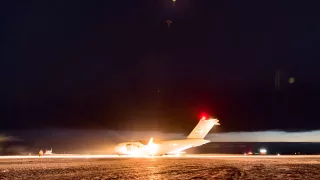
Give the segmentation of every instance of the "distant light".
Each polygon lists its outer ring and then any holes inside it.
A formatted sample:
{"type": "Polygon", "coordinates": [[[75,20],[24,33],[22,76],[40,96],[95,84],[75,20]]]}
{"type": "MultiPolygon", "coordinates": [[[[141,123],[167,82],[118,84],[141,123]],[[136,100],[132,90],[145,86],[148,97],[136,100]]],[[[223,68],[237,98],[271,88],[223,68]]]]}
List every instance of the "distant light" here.
{"type": "Polygon", "coordinates": [[[279,152],[277,155],[278,156],[280,156],[279,152]]]}
{"type": "Polygon", "coordinates": [[[206,116],[202,116],[202,120],[205,120],[206,118],[206,116]]]}
{"type": "Polygon", "coordinates": [[[176,2],[176,0],[171,0],[174,2],[176,2]]]}
{"type": "Polygon", "coordinates": [[[291,84],[295,83],[295,78],[294,77],[290,77],[289,80],[290,85],[291,84]]]}
{"type": "Polygon", "coordinates": [[[266,154],[267,152],[267,150],[265,149],[260,149],[260,154],[266,154]]]}

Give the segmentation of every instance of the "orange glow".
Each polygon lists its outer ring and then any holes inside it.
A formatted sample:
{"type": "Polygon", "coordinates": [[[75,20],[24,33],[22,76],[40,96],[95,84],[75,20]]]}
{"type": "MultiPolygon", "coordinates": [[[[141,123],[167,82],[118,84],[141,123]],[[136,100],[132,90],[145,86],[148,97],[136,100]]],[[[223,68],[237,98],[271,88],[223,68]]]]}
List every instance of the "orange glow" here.
{"type": "Polygon", "coordinates": [[[152,136],[145,148],[147,151],[149,155],[156,155],[158,151],[158,145],[153,143],[153,139],[152,136]]]}

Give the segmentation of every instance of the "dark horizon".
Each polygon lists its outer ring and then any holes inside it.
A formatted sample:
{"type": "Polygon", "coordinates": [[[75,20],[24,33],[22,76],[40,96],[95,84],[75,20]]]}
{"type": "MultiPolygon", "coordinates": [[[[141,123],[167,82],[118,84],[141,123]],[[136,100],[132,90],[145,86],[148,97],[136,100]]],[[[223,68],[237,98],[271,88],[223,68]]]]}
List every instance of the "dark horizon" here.
{"type": "Polygon", "coordinates": [[[217,2],[213,1],[177,0],[176,6],[172,8],[172,1],[149,1],[119,2],[94,1],[90,2],[3,2],[3,27],[1,34],[4,40],[3,57],[0,68],[2,86],[0,108],[1,130],[56,128],[79,129],[151,130],[160,130],[164,132],[185,132],[194,127],[203,112],[220,120],[221,126],[216,128],[216,132],[280,130],[287,131],[299,131],[320,130],[320,124],[317,106],[320,102],[319,49],[319,37],[320,20],[317,5],[310,2],[297,3],[293,2],[217,2]],[[280,87],[275,82],[277,71],[280,71],[280,87]],[[290,76],[295,78],[295,83],[289,84],[290,76]],[[166,20],[173,20],[169,28],[166,24],[166,20]]]}

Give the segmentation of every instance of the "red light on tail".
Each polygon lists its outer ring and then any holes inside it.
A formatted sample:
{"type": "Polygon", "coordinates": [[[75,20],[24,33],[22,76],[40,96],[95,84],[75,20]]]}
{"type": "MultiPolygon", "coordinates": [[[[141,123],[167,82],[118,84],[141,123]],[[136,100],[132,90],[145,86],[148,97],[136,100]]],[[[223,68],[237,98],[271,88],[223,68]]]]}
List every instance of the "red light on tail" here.
{"type": "Polygon", "coordinates": [[[200,115],[200,120],[204,120],[207,119],[207,114],[204,112],[203,111],[200,115]]]}

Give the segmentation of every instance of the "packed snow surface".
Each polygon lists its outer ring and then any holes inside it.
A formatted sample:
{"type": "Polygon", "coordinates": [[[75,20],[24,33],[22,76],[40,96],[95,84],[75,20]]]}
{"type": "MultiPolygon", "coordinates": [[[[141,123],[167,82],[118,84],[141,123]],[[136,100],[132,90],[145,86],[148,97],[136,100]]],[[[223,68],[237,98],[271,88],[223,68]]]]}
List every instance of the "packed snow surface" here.
{"type": "Polygon", "coordinates": [[[31,179],[52,179],[56,180],[71,179],[154,179],[152,180],[161,179],[315,179],[320,180],[320,157],[271,157],[267,158],[263,157],[256,157],[252,158],[246,157],[226,157],[222,156],[212,157],[194,156],[196,157],[160,157],[118,158],[114,157],[104,158],[15,158],[8,158],[0,159],[0,180],[31,179]]]}

